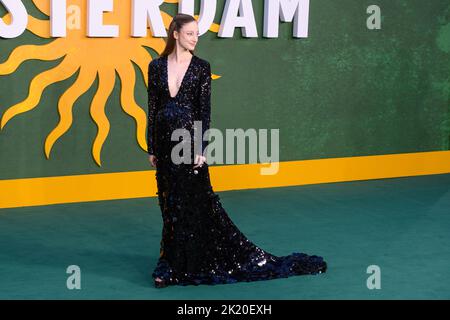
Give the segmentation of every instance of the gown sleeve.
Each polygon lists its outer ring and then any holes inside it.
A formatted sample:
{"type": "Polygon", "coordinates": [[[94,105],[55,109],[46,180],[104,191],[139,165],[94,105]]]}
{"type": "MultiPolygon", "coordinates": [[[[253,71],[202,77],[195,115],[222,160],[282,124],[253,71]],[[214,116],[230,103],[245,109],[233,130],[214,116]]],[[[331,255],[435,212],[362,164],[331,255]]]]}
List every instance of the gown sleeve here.
{"type": "Polygon", "coordinates": [[[152,60],[149,65],[148,70],[148,127],[147,136],[148,154],[153,155],[155,150],[155,118],[159,103],[159,96],[157,90],[157,71],[156,64],[155,60],[152,60]]]}
{"type": "MultiPolygon", "coordinates": [[[[202,124],[202,137],[204,137],[205,132],[210,128],[211,106],[211,67],[209,62],[206,62],[205,66],[202,69],[200,76],[200,84],[198,104],[199,116],[201,120],[202,124]]],[[[201,144],[202,148],[201,152],[203,154],[209,142],[202,140],[201,144]]]]}

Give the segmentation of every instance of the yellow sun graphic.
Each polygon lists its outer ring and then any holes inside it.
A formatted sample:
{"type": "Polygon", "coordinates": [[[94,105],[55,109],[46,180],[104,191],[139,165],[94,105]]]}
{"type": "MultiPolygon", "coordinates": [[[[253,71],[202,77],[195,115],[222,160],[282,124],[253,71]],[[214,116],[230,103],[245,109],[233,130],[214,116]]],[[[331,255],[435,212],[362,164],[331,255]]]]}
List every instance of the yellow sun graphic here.
{"type": "MultiPolygon", "coordinates": [[[[14,49],[7,60],[0,65],[0,75],[12,74],[22,62],[31,59],[45,60],[49,61],[64,57],[60,64],[35,76],[30,83],[29,93],[26,99],[8,108],[1,118],[0,131],[15,116],[33,109],[38,105],[42,94],[46,87],[54,83],[67,79],[79,70],[78,77],[74,82],[61,96],[58,102],[59,122],[46,138],[45,143],[45,155],[49,160],[52,147],[57,140],[70,129],[73,121],[72,116],[72,108],[77,99],[91,87],[98,74],[99,80],[98,88],[92,100],[90,107],[90,114],[98,129],[92,148],[92,154],[96,163],[101,167],[101,150],[110,130],[110,124],[105,112],[105,104],[115,85],[115,70],[118,74],[121,82],[120,104],[124,112],[135,119],[136,125],[136,139],[139,145],[143,150],[147,151],[146,130],[147,119],[145,110],[136,104],[134,97],[134,91],[136,74],[132,62],[139,67],[145,81],[145,85],[148,86],[147,69],[152,57],[144,47],[148,47],[160,54],[165,46],[165,40],[161,38],[154,38],[149,30],[150,36],[141,38],[134,38],[130,36],[131,32],[130,27],[131,8],[130,1],[114,0],[114,12],[104,12],[103,23],[118,25],[121,31],[117,38],[90,38],[86,36],[86,16],[80,14],[80,28],[68,28],[66,38],[57,38],[53,41],[44,45],[22,45],[14,49]]],[[[41,20],[29,15],[27,29],[37,36],[44,38],[50,38],[50,20],[41,20]]],[[[36,7],[48,17],[50,13],[50,0],[32,0],[36,7]]],[[[81,13],[87,12],[86,0],[68,0],[67,7],[72,6],[79,9],[81,13]]],[[[164,25],[167,31],[173,17],[161,10],[164,25]]],[[[219,25],[213,23],[209,30],[218,33],[219,25]]],[[[2,18],[8,25],[11,21],[11,16],[9,13],[2,18]]],[[[175,4],[179,0],[167,0],[164,2],[175,4]]],[[[216,79],[221,76],[212,74],[212,79],[216,79]]],[[[198,20],[198,15],[193,16],[198,20]]]]}

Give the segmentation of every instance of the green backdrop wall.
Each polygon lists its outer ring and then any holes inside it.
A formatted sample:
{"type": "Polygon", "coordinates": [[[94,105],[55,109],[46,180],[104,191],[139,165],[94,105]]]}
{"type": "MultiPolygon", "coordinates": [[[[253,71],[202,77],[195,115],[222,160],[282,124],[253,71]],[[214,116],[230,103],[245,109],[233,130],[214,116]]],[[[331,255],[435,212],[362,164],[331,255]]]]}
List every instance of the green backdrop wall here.
{"type": "MultiPolygon", "coordinates": [[[[292,38],[292,23],[280,23],[280,36],[275,39],[263,38],[263,1],[253,1],[259,37],[255,39],[242,38],[240,29],[236,29],[232,39],[218,38],[216,33],[209,32],[201,37],[195,54],[211,62],[212,72],[222,77],[213,81],[211,126],[223,130],[227,128],[280,128],[280,161],[446,150],[449,150],[450,128],[450,2],[446,0],[374,0],[312,0],[310,6],[309,37],[305,39],[292,38]],[[380,30],[370,30],[366,27],[367,7],[375,3],[381,8],[382,22],[380,30]]],[[[147,154],[139,146],[136,140],[134,120],[122,111],[120,104],[120,80],[116,73],[116,85],[107,103],[106,112],[111,124],[110,132],[102,150],[102,167],[96,164],[91,154],[92,145],[97,129],[89,114],[89,105],[97,89],[98,81],[75,103],[73,110],[74,121],[70,130],[55,143],[49,160],[44,155],[44,140],[58,122],[57,101],[77,77],[78,72],[66,80],[52,85],[45,90],[38,106],[32,111],[15,116],[0,132],[0,179],[6,179],[145,170],[150,170],[147,154]]],[[[11,106],[25,99],[28,95],[29,83],[35,75],[59,64],[61,60],[55,61],[27,60],[13,74],[0,76],[0,116],[11,106]]],[[[25,44],[45,44],[54,39],[40,39],[28,31],[16,39],[0,39],[0,63],[6,61],[14,47],[25,44]]],[[[138,76],[135,92],[136,101],[147,113],[147,92],[142,76],[134,65],[138,76]]],[[[35,8],[31,1],[23,1],[29,13],[41,19],[48,18],[35,8]]],[[[215,22],[220,23],[225,1],[219,0],[215,22]]],[[[176,13],[177,5],[165,4],[161,7],[172,15],[176,13]]],[[[149,55],[156,57],[157,53],[148,48],[149,55]]],[[[7,11],[0,5],[1,17],[7,11]]]]}

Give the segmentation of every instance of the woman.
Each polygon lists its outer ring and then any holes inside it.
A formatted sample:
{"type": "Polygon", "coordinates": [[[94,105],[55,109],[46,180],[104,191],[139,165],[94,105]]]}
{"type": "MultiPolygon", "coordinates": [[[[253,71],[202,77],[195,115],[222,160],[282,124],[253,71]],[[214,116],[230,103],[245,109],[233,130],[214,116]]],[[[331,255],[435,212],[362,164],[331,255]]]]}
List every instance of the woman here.
{"type": "Polygon", "coordinates": [[[209,62],[196,56],[193,52],[198,40],[198,28],[196,20],[191,15],[177,14],[171,23],[169,29],[169,37],[165,48],[160,57],[151,61],[148,72],[149,121],[148,134],[148,145],[149,161],[156,169],[159,205],[162,213],[163,226],[159,260],[152,276],[158,289],[167,285],[212,284],[270,279],[303,274],[315,274],[325,272],[327,265],[321,257],[297,253],[281,257],[274,256],[258,247],[245,237],[229,218],[212,188],[206,159],[203,155],[207,140],[201,143],[199,148],[195,149],[194,139],[181,139],[183,143],[191,143],[191,153],[183,156],[191,161],[184,163],[173,161],[172,150],[180,142],[171,140],[172,131],[185,128],[192,138],[194,134],[194,121],[200,121],[202,135],[210,127],[211,70],[209,62]]]}

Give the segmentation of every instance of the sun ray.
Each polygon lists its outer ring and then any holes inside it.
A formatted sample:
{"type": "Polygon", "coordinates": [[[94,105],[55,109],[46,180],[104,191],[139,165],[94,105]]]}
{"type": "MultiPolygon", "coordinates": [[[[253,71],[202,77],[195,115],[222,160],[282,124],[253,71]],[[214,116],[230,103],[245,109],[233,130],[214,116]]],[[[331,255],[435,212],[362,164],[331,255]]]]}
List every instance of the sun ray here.
{"type": "Polygon", "coordinates": [[[66,133],[71,126],[73,121],[72,110],[74,104],[80,96],[87,91],[95,80],[96,75],[96,71],[88,67],[82,66],[76,81],[72,85],[72,86],[65,91],[58,101],[58,109],[60,117],[59,123],[57,125],[50,133],[45,140],[45,152],[47,159],[49,159],[51,150],[54,144],[62,135],[66,133]]]}
{"type": "Polygon", "coordinates": [[[108,135],[110,127],[109,121],[105,113],[105,108],[108,98],[114,89],[115,79],[115,74],[114,69],[107,68],[98,69],[99,81],[98,89],[92,101],[90,109],[91,116],[98,127],[98,131],[93,144],[92,151],[94,159],[99,166],[101,166],[101,149],[108,135]]]}
{"type": "Polygon", "coordinates": [[[27,16],[29,17],[27,29],[34,34],[42,38],[51,38],[50,33],[50,24],[48,20],[44,20],[38,19],[30,15],[27,16]]]}
{"type": "Polygon", "coordinates": [[[166,43],[166,42],[164,39],[160,38],[142,38],[141,42],[140,40],[141,45],[151,48],[159,54],[164,50],[166,43]]]}
{"type": "Polygon", "coordinates": [[[61,45],[58,40],[56,40],[44,45],[23,45],[15,48],[10,55],[6,61],[0,64],[0,75],[5,75],[13,73],[24,61],[29,60],[42,60],[44,61],[55,60],[67,54],[70,50],[61,45]]]}
{"type": "Polygon", "coordinates": [[[48,16],[50,16],[50,1],[48,0],[32,0],[36,7],[38,9],[43,13],[48,16]]]}
{"type": "Polygon", "coordinates": [[[139,47],[139,48],[134,51],[136,52],[133,52],[134,55],[130,57],[130,60],[134,61],[139,67],[140,70],[144,80],[146,87],[148,87],[148,74],[147,76],[148,70],[148,66],[151,59],[148,58],[152,58],[151,57],[147,50],[142,47],[139,47]]]}
{"type": "Polygon", "coordinates": [[[117,68],[118,73],[121,80],[121,103],[122,109],[136,120],[136,135],[138,143],[143,150],[146,150],[147,144],[145,137],[146,127],[146,114],[142,108],[136,104],[134,97],[135,81],[135,74],[134,69],[131,62],[127,63],[119,64],[117,68]]]}
{"type": "Polygon", "coordinates": [[[48,85],[67,79],[76,72],[77,68],[69,59],[65,58],[59,65],[58,65],[53,68],[39,74],[33,78],[30,84],[29,93],[26,99],[6,110],[1,119],[0,130],[4,128],[8,121],[17,115],[31,110],[36,107],[40,100],[43,92],[48,85]]]}
{"type": "Polygon", "coordinates": [[[220,25],[216,23],[212,23],[209,29],[211,32],[218,33],[219,31],[220,25]]]}
{"type": "MultiPolygon", "coordinates": [[[[48,20],[44,20],[38,19],[32,16],[33,15],[28,15],[28,21],[27,28],[29,31],[42,38],[50,38],[50,25],[48,20]]],[[[11,15],[8,11],[2,18],[5,24],[9,24],[12,22],[11,19],[11,15]]]]}

